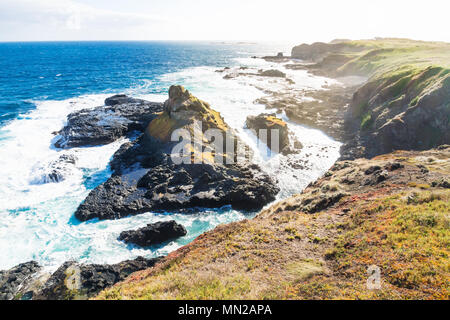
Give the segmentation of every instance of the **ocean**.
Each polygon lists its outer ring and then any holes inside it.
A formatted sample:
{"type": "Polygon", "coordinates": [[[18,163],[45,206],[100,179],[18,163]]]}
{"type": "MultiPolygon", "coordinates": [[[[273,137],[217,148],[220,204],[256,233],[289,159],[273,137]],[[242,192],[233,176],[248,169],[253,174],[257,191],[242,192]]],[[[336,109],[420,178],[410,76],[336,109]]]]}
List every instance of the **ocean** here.
{"type": "MultiPolygon", "coordinates": [[[[103,105],[104,99],[114,94],[123,93],[153,101],[164,101],[171,84],[182,84],[199,98],[208,102],[223,115],[227,123],[236,130],[251,147],[258,151],[255,137],[248,136],[243,130],[246,117],[268,111],[254,100],[264,96],[263,86],[273,87],[277,84],[265,79],[245,78],[226,80],[216,71],[220,68],[244,66],[259,69],[273,68],[274,64],[251,56],[275,55],[279,51],[289,54],[289,45],[252,43],[172,42],[37,42],[33,43],[0,43],[0,252],[0,270],[34,259],[45,267],[53,270],[66,261],[75,260],[85,263],[115,263],[140,256],[151,257],[164,255],[190,242],[201,234],[221,224],[253,217],[255,213],[240,212],[227,207],[213,210],[200,209],[195,213],[187,215],[176,212],[149,213],[114,221],[92,221],[82,224],[73,217],[74,211],[92,189],[108,179],[111,173],[107,163],[126,138],[108,145],[89,148],[75,148],[70,150],[78,159],[65,180],[59,183],[44,183],[42,178],[48,172],[50,163],[62,152],[53,146],[55,132],[62,128],[69,112],[103,105]],[[121,231],[135,229],[161,220],[176,220],[187,228],[188,234],[182,238],[163,245],[145,249],[127,245],[116,239],[121,231]]],[[[340,144],[319,131],[288,122],[289,126],[305,147],[300,154],[291,156],[297,159],[309,159],[312,164],[309,169],[294,169],[287,165],[278,166],[273,159],[266,159],[263,151],[257,160],[264,170],[278,179],[281,190],[279,200],[299,192],[328,169],[339,156],[340,144]],[[329,148],[326,155],[319,154],[324,146],[329,148]]],[[[297,88],[319,88],[325,84],[327,79],[312,76],[303,71],[283,70],[294,80],[297,88]]],[[[282,164],[289,160],[280,155],[282,164]]]]}

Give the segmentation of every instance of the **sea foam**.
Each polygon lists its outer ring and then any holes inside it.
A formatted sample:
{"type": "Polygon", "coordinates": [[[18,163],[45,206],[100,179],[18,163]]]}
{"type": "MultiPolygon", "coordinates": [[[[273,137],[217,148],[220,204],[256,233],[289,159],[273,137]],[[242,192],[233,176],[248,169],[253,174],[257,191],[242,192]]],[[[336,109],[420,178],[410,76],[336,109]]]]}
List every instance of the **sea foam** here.
{"type": "MultiPolygon", "coordinates": [[[[190,242],[202,233],[221,224],[248,218],[255,215],[233,210],[228,207],[212,210],[207,209],[194,211],[189,214],[169,213],[158,214],[149,212],[144,214],[113,221],[93,221],[81,223],[74,219],[73,213],[91,190],[110,176],[108,161],[126,138],[105,146],[59,150],[51,146],[55,138],[54,132],[62,128],[69,112],[101,105],[108,94],[82,96],[61,101],[34,101],[36,109],[19,117],[0,129],[0,164],[2,168],[0,179],[0,245],[2,252],[0,259],[0,269],[5,269],[29,260],[36,260],[49,269],[54,269],[64,262],[72,259],[88,263],[115,263],[140,256],[153,257],[164,255],[190,242]],[[151,222],[173,220],[184,225],[189,232],[185,237],[150,249],[144,249],[127,245],[117,240],[118,235],[125,230],[140,228],[151,222]],[[58,183],[38,183],[45,171],[46,165],[59,158],[63,153],[77,157],[76,163],[67,169],[65,179],[58,183]]],[[[165,101],[166,95],[148,94],[150,86],[156,91],[166,89],[173,84],[183,84],[196,96],[210,103],[256,152],[255,160],[266,171],[277,178],[281,189],[279,200],[299,192],[329,169],[338,157],[340,144],[319,131],[292,123],[284,115],[280,114],[288,123],[291,130],[304,145],[304,149],[298,155],[266,157],[267,149],[262,148],[257,139],[244,129],[247,116],[271,111],[254,101],[265,94],[257,88],[283,86],[277,80],[258,77],[238,77],[227,81],[212,67],[194,67],[178,72],[161,75],[157,81],[144,81],[138,85],[123,92],[152,101],[165,101]],[[288,164],[293,161],[304,161],[310,164],[303,169],[294,169],[288,164]]],[[[326,79],[311,76],[305,73],[295,73],[295,88],[319,88],[326,83],[326,79]]],[[[235,62],[239,65],[267,69],[280,67],[260,59],[242,59],[235,62]]]]}

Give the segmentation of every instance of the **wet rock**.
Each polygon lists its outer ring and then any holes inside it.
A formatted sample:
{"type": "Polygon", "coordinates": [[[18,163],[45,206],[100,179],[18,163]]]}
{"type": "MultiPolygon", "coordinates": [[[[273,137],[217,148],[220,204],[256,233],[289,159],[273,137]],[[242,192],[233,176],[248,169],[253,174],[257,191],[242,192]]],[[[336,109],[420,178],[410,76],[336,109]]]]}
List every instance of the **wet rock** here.
{"type": "Polygon", "coordinates": [[[122,262],[114,265],[101,265],[93,264],[87,265],[74,262],[66,262],[50,277],[41,290],[37,293],[33,299],[38,300],[62,300],[85,299],[94,296],[104,289],[112,286],[117,282],[122,281],[132,273],[138,271],[146,269],[151,267],[160,260],[160,258],[148,259],[140,257],[139,258],[122,262]]]}
{"type": "Polygon", "coordinates": [[[65,180],[66,178],[71,172],[73,170],[77,160],[78,160],[75,155],[67,154],[62,154],[58,159],[51,162],[47,164],[43,167],[36,169],[37,175],[30,183],[33,184],[37,184],[58,183],[65,180]]]}
{"type": "Polygon", "coordinates": [[[149,224],[145,227],[137,230],[127,231],[122,232],[118,239],[127,243],[135,244],[142,247],[146,247],[157,244],[176,239],[180,237],[185,236],[187,233],[186,229],[181,225],[173,221],[166,222],[158,222],[153,224],[149,224]]]}
{"type": "Polygon", "coordinates": [[[35,274],[41,270],[41,268],[37,262],[32,261],[25,263],[21,264],[9,270],[5,271],[0,271],[0,300],[7,300],[20,299],[20,289],[25,286],[30,282],[35,274]]]}
{"type": "Polygon", "coordinates": [[[58,132],[59,136],[54,144],[58,148],[66,148],[92,146],[108,144],[137,130],[144,130],[148,123],[156,117],[158,113],[162,111],[162,104],[138,99],[134,99],[123,95],[119,95],[106,99],[105,104],[107,105],[91,109],[85,109],[71,113],[68,117],[67,123],[62,130],[58,132]]]}

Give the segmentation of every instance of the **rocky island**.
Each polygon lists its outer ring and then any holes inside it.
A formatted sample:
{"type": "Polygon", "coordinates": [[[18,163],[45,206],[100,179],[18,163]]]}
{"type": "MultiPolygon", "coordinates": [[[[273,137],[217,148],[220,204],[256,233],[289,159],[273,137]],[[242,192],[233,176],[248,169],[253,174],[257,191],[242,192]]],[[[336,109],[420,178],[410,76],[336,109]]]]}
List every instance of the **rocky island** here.
{"type": "Polygon", "coordinates": [[[133,142],[125,144],[116,153],[111,162],[113,174],[110,179],[92,191],[74,214],[79,220],[84,221],[95,218],[104,219],[116,219],[150,211],[178,210],[199,207],[215,208],[229,205],[236,209],[257,210],[274,200],[279,190],[274,181],[256,165],[245,159],[229,164],[225,161],[214,161],[220,157],[226,159],[227,154],[214,153],[215,148],[208,141],[202,140],[201,151],[191,153],[188,157],[189,163],[176,164],[172,161],[171,153],[178,141],[171,141],[171,135],[176,130],[184,129],[193,136],[195,129],[203,133],[210,129],[215,129],[224,136],[228,134],[233,144],[237,143],[238,138],[223,120],[221,116],[206,103],[193,96],[181,86],[172,86],[169,91],[169,98],[164,105],[164,111],[151,121],[139,138],[133,142]]]}

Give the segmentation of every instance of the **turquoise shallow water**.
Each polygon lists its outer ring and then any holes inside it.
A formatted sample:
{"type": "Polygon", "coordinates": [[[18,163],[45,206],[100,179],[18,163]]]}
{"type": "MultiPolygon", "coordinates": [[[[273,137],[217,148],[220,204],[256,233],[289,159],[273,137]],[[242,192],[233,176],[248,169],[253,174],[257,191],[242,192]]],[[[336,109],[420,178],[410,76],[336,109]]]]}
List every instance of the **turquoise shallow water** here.
{"type": "MultiPolygon", "coordinates": [[[[0,269],[5,269],[29,260],[36,260],[48,268],[54,268],[71,259],[92,263],[114,263],[139,256],[150,257],[164,255],[189,242],[202,233],[220,224],[252,217],[254,215],[225,208],[214,210],[198,210],[188,215],[170,212],[163,214],[149,213],[116,221],[95,221],[80,223],[73,216],[74,211],[90,191],[109,177],[108,161],[125,140],[121,140],[109,145],[91,148],[78,148],[63,152],[52,148],[53,132],[61,129],[69,113],[84,108],[90,108],[102,105],[105,98],[116,93],[124,93],[154,101],[165,101],[170,84],[183,84],[197,96],[208,102],[223,115],[226,121],[238,131],[242,129],[247,115],[264,112],[264,107],[253,102],[264,94],[246,79],[224,80],[220,73],[215,72],[219,67],[244,65],[256,68],[272,68],[270,64],[260,59],[250,59],[249,56],[272,54],[283,49],[278,46],[255,44],[132,42],[84,42],[78,43],[0,43],[0,166],[0,269]],[[173,219],[183,224],[189,232],[185,237],[157,247],[145,249],[128,246],[116,240],[121,231],[138,228],[152,222],[173,219]],[[74,154],[78,159],[77,164],[68,169],[66,180],[60,183],[37,184],[48,169],[49,164],[63,153],[74,154]]],[[[292,124],[291,129],[298,135],[305,147],[305,154],[325,146],[332,147],[328,157],[314,159],[311,170],[294,171],[286,167],[280,169],[274,162],[261,158],[260,163],[267,172],[277,177],[281,188],[280,198],[286,197],[300,190],[328,169],[337,157],[339,144],[317,131],[292,124]]],[[[300,73],[295,79],[299,86],[316,87],[323,84],[323,80],[300,73]]],[[[258,85],[274,86],[274,84],[257,78],[258,85]]],[[[242,133],[249,144],[254,144],[254,139],[242,133]]]]}

